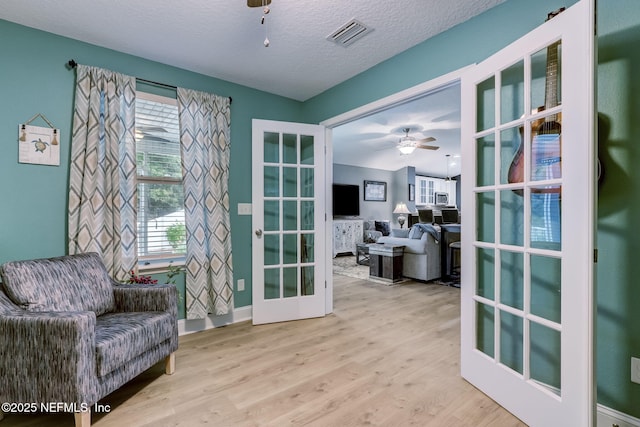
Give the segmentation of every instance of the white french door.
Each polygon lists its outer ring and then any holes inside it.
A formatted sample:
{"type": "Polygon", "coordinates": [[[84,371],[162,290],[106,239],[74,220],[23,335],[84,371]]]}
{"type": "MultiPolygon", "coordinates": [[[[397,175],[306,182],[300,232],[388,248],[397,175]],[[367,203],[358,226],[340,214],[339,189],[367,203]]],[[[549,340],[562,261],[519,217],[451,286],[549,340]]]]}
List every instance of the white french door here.
{"type": "Polygon", "coordinates": [[[463,170],[470,171],[463,181],[462,270],[462,310],[461,375],[527,424],[533,426],[590,426],[594,424],[593,333],[593,280],[595,198],[594,155],[594,0],[582,0],[507,47],[471,69],[462,77],[462,150],[463,170]]]}
{"type": "Polygon", "coordinates": [[[325,177],[324,126],[261,120],[254,119],[252,125],[252,227],[253,324],[260,324],[325,316],[325,220],[324,195],[325,177]]]}

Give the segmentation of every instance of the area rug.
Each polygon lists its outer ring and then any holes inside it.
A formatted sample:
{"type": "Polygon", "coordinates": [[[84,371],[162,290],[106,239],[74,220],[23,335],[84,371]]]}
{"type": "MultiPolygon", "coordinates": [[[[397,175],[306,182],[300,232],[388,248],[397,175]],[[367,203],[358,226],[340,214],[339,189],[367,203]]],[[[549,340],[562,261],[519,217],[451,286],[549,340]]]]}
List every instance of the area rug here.
{"type": "Polygon", "coordinates": [[[342,256],[338,256],[333,259],[333,273],[359,279],[365,280],[390,286],[402,284],[407,282],[411,282],[411,279],[403,278],[400,280],[392,283],[388,281],[374,278],[369,276],[369,266],[365,265],[360,265],[356,263],[356,257],[352,255],[344,255],[342,256]]]}
{"type": "Polygon", "coordinates": [[[364,265],[360,265],[356,263],[356,257],[352,255],[346,256],[336,256],[333,260],[333,273],[355,278],[359,279],[368,280],[369,278],[369,266],[364,265]]]}

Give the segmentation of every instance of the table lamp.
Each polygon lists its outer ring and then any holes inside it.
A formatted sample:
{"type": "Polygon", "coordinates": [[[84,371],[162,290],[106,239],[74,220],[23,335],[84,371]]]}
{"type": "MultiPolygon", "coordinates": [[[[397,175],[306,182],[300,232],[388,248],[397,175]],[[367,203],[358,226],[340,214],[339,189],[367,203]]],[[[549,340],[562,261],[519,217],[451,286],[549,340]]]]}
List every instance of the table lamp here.
{"type": "Polygon", "coordinates": [[[393,214],[399,214],[397,219],[399,224],[400,224],[400,228],[403,228],[403,226],[406,220],[407,219],[405,215],[411,213],[404,202],[399,202],[393,211],[393,214]]]}

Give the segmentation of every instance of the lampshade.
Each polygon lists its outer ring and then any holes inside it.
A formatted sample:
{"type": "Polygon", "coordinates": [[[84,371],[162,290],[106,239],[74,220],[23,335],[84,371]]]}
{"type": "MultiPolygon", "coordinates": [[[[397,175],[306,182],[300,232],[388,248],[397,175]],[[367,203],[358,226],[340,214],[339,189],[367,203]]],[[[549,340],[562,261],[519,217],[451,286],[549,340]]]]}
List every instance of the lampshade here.
{"type": "Polygon", "coordinates": [[[399,202],[393,211],[394,214],[409,214],[411,213],[404,202],[399,202]]]}

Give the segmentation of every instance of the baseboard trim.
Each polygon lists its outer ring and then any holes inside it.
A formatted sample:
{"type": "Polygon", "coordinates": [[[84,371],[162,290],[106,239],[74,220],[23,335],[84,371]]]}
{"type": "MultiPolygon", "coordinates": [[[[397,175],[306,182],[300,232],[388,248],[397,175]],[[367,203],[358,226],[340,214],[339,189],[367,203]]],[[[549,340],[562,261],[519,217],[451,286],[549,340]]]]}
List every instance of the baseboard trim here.
{"type": "Polygon", "coordinates": [[[640,419],[633,417],[600,404],[597,404],[597,427],[611,427],[615,426],[620,427],[640,427],[640,419]]]}
{"type": "Polygon", "coordinates": [[[178,320],[178,332],[180,336],[202,331],[213,328],[220,327],[252,319],[252,306],[247,306],[238,308],[225,315],[215,316],[211,315],[204,319],[195,319],[191,320],[183,319],[178,320]]]}

